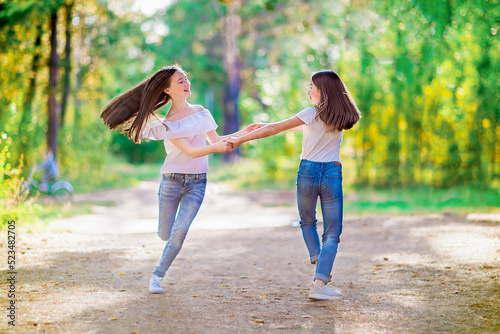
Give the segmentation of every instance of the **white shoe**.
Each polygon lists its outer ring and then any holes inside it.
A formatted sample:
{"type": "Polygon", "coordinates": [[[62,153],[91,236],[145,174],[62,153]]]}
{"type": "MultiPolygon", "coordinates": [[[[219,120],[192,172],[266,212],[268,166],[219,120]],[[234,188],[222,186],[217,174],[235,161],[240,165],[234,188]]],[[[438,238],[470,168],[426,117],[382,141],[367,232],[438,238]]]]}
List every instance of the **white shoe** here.
{"type": "Polygon", "coordinates": [[[150,280],[149,287],[149,292],[152,293],[162,293],[163,291],[162,287],[161,286],[161,282],[162,278],[153,274],[153,275],[150,280]]]}
{"type": "Polygon", "coordinates": [[[331,299],[339,299],[343,297],[342,293],[330,288],[326,286],[322,287],[322,289],[319,285],[315,284],[312,284],[309,293],[309,298],[312,299],[328,300],[331,299]]]}

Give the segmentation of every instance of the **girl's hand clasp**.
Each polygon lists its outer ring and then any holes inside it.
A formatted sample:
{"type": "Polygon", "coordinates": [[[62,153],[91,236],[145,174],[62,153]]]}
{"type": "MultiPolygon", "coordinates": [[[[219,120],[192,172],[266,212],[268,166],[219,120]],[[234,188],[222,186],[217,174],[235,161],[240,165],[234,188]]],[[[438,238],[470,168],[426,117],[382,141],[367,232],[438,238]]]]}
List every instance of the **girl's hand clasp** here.
{"type": "Polygon", "coordinates": [[[231,144],[233,149],[240,145],[241,144],[239,138],[240,137],[234,136],[230,136],[228,139],[228,143],[230,143],[231,144]]]}
{"type": "Polygon", "coordinates": [[[231,152],[233,148],[233,147],[232,143],[228,142],[228,139],[223,139],[221,140],[214,145],[216,145],[216,149],[218,152],[227,153],[231,152]]]}

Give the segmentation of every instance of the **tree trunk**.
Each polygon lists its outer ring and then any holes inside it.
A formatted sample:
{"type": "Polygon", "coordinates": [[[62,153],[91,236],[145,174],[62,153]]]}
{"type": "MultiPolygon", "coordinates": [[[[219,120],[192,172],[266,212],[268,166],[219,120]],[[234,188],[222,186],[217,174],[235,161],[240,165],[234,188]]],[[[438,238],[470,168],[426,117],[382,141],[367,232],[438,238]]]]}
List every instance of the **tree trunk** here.
{"type": "Polygon", "coordinates": [[[73,90],[74,102],[73,138],[77,138],[81,135],[82,119],[82,114],[85,114],[81,109],[82,103],[79,94],[81,89],[85,84],[86,78],[90,71],[90,64],[85,64],[82,60],[87,56],[89,56],[92,41],[91,32],[92,28],[84,24],[85,17],[82,17],[80,21],[80,26],[77,27],[78,35],[78,43],[73,50],[75,54],[74,56],[75,60],[75,85],[73,90]],[[85,40],[91,41],[86,44],[85,40]]]}
{"type": "Polygon", "coordinates": [[[71,17],[73,5],[73,1],[65,6],[66,12],[65,23],[66,27],[65,36],[66,43],[65,48],[65,58],[63,66],[64,66],[63,87],[63,93],[61,101],[60,124],[61,129],[64,125],[65,117],[67,106],[68,98],[70,93],[71,87],[70,74],[71,76],[71,17]]]}
{"type": "Polygon", "coordinates": [[[28,126],[31,122],[32,110],[32,105],[36,90],[36,80],[39,68],[41,56],[41,45],[43,30],[42,26],[40,23],[37,27],[37,31],[35,40],[33,57],[30,74],[30,78],[26,95],[26,97],[23,103],[23,113],[18,130],[20,141],[20,151],[23,155],[23,166],[26,162],[26,152],[28,147],[28,143],[30,143],[30,133],[28,130],[28,126]]]}
{"type": "Polygon", "coordinates": [[[51,48],[50,52],[49,69],[48,101],[48,120],[47,143],[48,148],[52,151],[54,156],[56,156],[57,150],[57,133],[58,127],[57,116],[57,103],[56,99],[57,81],[57,74],[59,61],[57,53],[57,8],[51,14],[51,31],[50,42],[51,48]]]}
{"type": "MultiPolygon", "coordinates": [[[[227,5],[225,18],[224,16],[223,21],[224,70],[227,76],[223,97],[224,135],[238,131],[240,124],[240,120],[238,106],[238,102],[240,86],[240,71],[239,50],[237,44],[237,38],[239,35],[241,27],[241,19],[236,11],[240,6],[239,0],[227,5]]],[[[238,148],[230,153],[223,155],[224,161],[229,162],[241,154],[238,148]]]]}

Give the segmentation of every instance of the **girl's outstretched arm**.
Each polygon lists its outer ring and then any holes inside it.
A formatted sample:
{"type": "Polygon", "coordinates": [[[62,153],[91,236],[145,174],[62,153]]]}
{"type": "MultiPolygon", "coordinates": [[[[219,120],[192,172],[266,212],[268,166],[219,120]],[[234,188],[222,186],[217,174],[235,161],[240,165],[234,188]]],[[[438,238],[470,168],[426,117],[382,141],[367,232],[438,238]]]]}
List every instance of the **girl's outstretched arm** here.
{"type": "Polygon", "coordinates": [[[191,143],[185,138],[178,138],[174,139],[169,139],[175,146],[188,155],[192,158],[196,158],[211,154],[216,152],[229,153],[232,149],[232,145],[230,144],[224,139],[210,145],[197,147],[191,145],[191,143]]]}
{"type": "Polygon", "coordinates": [[[257,124],[251,124],[242,129],[235,133],[223,136],[219,136],[215,130],[213,130],[207,133],[207,136],[208,140],[211,144],[219,141],[223,139],[226,139],[231,136],[236,136],[238,137],[246,134],[259,128],[264,126],[266,124],[259,123],[255,123],[257,124]]]}
{"type": "Polygon", "coordinates": [[[288,119],[279,122],[267,124],[260,128],[256,130],[244,135],[240,137],[233,136],[227,141],[232,144],[234,148],[238,146],[247,141],[268,137],[279,133],[288,130],[294,129],[301,126],[305,124],[302,120],[295,116],[288,119]]]}

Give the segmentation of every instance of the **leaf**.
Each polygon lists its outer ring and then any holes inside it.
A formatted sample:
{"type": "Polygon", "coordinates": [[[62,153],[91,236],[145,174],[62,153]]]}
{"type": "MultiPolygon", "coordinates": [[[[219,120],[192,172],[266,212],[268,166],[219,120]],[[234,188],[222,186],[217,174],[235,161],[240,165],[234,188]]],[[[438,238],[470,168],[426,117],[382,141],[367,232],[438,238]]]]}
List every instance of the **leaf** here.
{"type": "Polygon", "coordinates": [[[265,321],[261,319],[254,319],[254,322],[257,323],[264,323],[265,321]]]}

